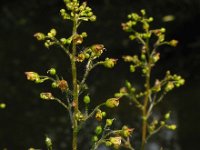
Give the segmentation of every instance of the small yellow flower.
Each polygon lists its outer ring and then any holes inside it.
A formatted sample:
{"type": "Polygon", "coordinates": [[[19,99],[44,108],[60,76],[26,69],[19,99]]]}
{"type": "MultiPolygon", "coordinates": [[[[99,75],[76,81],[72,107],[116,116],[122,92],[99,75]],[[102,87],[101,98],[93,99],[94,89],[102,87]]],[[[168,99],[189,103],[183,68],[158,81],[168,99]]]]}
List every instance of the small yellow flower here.
{"type": "Polygon", "coordinates": [[[117,147],[121,145],[121,139],[123,139],[119,136],[115,136],[117,137],[110,137],[110,139],[109,139],[112,144],[117,147]]]}
{"type": "Polygon", "coordinates": [[[34,81],[38,80],[39,79],[39,75],[35,72],[25,72],[25,74],[27,78],[27,80],[34,81]]]}
{"type": "Polygon", "coordinates": [[[106,106],[110,108],[113,108],[118,106],[119,104],[119,98],[109,98],[106,102],[106,106]]]}

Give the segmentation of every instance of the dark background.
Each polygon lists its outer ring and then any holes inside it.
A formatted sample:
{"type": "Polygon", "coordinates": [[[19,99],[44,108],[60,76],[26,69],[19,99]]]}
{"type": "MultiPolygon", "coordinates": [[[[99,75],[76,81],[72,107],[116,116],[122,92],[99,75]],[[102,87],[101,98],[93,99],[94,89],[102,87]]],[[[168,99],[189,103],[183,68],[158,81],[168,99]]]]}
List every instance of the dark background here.
{"type": "MultiPolygon", "coordinates": [[[[44,139],[46,134],[52,138],[54,143],[54,149],[70,149],[70,126],[65,112],[58,104],[46,103],[39,99],[39,93],[45,89],[47,85],[40,86],[27,81],[24,74],[25,71],[35,71],[40,73],[44,73],[51,67],[56,67],[59,73],[64,77],[70,78],[70,71],[67,65],[68,60],[62,51],[56,48],[47,49],[33,38],[34,33],[40,31],[46,33],[53,27],[57,28],[60,36],[69,35],[71,28],[71,24],[62,20],[59,14],[59,9],[65,7],[61,0],[25,0],[11,1],[1,0],[0,11],[0,102],[7,103],[7,108],[0,111],[0,150],[4,148],[8,148],[8,150],[24,150],[32,147],[45,149],[44,139]]],[[[120,26],[121,22],[126,21],[127,14],[133,11],[138,12],[143,8],[147,10],[148,15],[155,17],[154,27],[158,27],[163,26],[167,28],[167,39],[175,38],[180,41],[177,48],[164,47],[160,50],[161,54],[161,60],[158,64],[157,69],[154,69],[154,76],[161,77],[166,70],[170,70],[174,73],[181,74],[186,80],[186,84],[182,87],[171,92],[166,98],[161,108],[160,112],[165,112],[170,109],[178,126],[178,130],[174,134],[162,132],[159,137],[158,141],[168,149],[173,150],[190,150],[198,149],[200,136],[200,86],[200,23],[198,22],[200,15],[200,0],[156,0],[152,1],[146,0],[91,0],[89,3],[93,9],[98,18],[97,22],[93,23],[85,23],[80,29],[80,31],[86,31],[89,36],[82,47],[97,43],[103,43],[107,50],[104,57],[109,56],[119,58],[124,54],[134,53],[138,46],[128,40],[128,35],[122,31],[120,26]],[[162,22],[162,17],[167,15],[174,15],[176,19],[172,22],[162,22]],[[168,140],[166,135],[171,135],[168,140]]],[[[123,84],[126,78],[132,80],[136,85],[141,83],[137,76],[133,76],[128,71],[128,66],[119,60],[118,66],[111,70],[101,67],[94,70],[89,78],[89,83],[91,95],[98,103],[113,95],[123,84]]],[[[119,117],[122,124],[128,124],[133,127],[138,126],[133,120],[138,120],[134,112],[134,107],[129,106],[127,101],[123,101],[122,105],[117,109],[109,113],[115,117],[119,117]],[[118,112],[118,116],[114,115],[118,112]]],[[[86,129],[81,134],[81,143],[88,143],[88,139],[84,138],[84,133],[88,134],[86,129]]],[[[84,148],[84,144],[82,149],[88,149],[84,148]]]]}

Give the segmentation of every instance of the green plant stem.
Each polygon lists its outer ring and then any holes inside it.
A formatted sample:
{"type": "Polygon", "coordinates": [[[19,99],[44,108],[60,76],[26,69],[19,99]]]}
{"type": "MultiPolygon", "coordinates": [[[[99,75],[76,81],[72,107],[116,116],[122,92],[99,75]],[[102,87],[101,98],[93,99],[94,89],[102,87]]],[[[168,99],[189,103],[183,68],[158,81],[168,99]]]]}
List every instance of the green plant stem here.
{"type": "Polygon", "coordinates": [[[85,120],[87,120],[92,117],[95,113],[101,106],[105,105],[105,103],[103,103],[95,107],[93,111],[87,116],[85,120]]]}
{"type": "Polygon", "coordinates": [[[145,150],[146,139],[147,135],[147,118],[148,120],[147,115],[148,111],[146,110],[148,109],[147,106],[148,108],[149,97],[151,93],[150,92],[151,87],[150,86],[150,82],[151,66],[151,62],[150,57],[149,50],[147,50],[148,59],[147,66],[148,70],[146,74],[146,78],[145,82],[146,92],[147,92],[145,96],[144,101],[142,112],[142,139],[141,150],[145,150]]]}
{"type": "MultiPolygon", "coordinates": [[[[71,62],[72,74],[73,90],[73,105],[74,109],[73,118],[73,127],[72,125],[73,133],[72,146],[73,150],[77,150],[78,136],[78,120],[76,118],[76,114],[78,113],[79,109],[78,99],[78,95],[77,78],[77,71],[75,57],[76,57],[76,53],[77,49],[75,41],[72,40],[72,54],[70,58],[71,62]]],[[[72,37],[77,34],[77,18],[75,17],[74,16],[73,25],[72,37]]]]}
{"type": "Polygon", "coordinates": [[[162,125],[159,127],[150,134],[147,136],[146,141],[148,141],[152,136],[160,131],[164,126],[165,125],[162,125]]]}

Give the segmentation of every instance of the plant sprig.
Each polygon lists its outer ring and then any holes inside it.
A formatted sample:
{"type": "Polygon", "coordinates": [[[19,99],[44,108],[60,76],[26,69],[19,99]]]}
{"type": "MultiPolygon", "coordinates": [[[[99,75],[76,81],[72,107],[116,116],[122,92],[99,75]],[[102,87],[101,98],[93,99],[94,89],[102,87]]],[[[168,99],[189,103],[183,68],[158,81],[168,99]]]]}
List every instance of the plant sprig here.
{"type": "MultiPolygon", "coordinates": [[[[96,17],[93,13],[91,8],[87,6],[87,2],[82,2],[82,3],[77,0],[64,0],[66,8],[59,11],[63,19],[71,21],[73,24],[72,30],[72,34],[65,37],[57,37],[57,31],[54,27],[47,33],[38,32],[33,36],[38,40],[44,42],[44,46],[49,49],[53,46],[57,46],[61,48],[66,54],[68,56],[71,63],[71,70],[72,82],[70,82],[58,76],[56,69],[52,68],[47,71],[47,75],[40,75],[34,71],[25,72],[28,80],[33,81],[38,84],[46,81],[50,81],[52,89],[60,89],[61,93],[65,98],[61,98],[52,94],[52,92],[44,92],[40,93],[40,98],[44,100],[50,101],[54,101],[60,104],[69,114],[71,121],[72,130],[73,134],[72,139],[72,150],[78,150],[78,134],[85,123],[87,121],[91,118],[95,118],[99,123],[106,119],[105,116],[106,112],[101,110],[103,106],[110,108],[116,108],[119,104],[119,98],[109,98],[104,102],[96,106],[93,110],[89,111],[88,106],[92,101],[89,96],[86,89],[87,85],[86,82],[90,72],[99,65],[103,65],[107,68],[113,68],[117,61],[117,59],[111,58],[107,58],[104,60],[100,60],[101,55],[105,52],[105,48],[103,44],[94,44],[85,48],[80,51],[76,48],[84,43],[84,39],[88,36],[86,32],[79,33],[78,28],[82,22],[89,21],[95,21],[96,17]],[[82,63],[86,64],[85,68],[85,72],[81,75],[82,79],[78,79],[78,71],[77,63],[82,63]],[[81,100],[85,103],[85,110],[81,109],[79,104],[81,100]],[[83,99],[79,98],[83,94],[83,99]],[[67,84],[72,83],[72,85],[67,84]]],[[[108,134],[110,135],[118,132],[118,130],[113,130],[108,134]]],[[[108,135],[103,136],[102,140],[108,137],[108,135]]],[[[95,149],[97,149],[100,144],[96,144],[95,149]]],[[[114,136],[111,141],[115,141],[114,136]]],[[[101,144],[105,144],[104,142],[100,142],[101,144]]],[[[117,145],[120,146],[120,143],[117,145]]],[[[107,130],[107,128],[104,129],[107,130]]]]}
{"type": "Polygon", "coordinates": [[[158,50],[158,48],[164,45],[167,45],[175,47],[178,43],[178,41],[174,39],[166,42],[165,37],[166,28],[152,29],[150,23],[154,20],[153,17],[146,17],[146,12],[143,8],[139,14],[135,13],[128,14],[128,19],[129,19],[126,23],[122,23],[122,29],[126,32],[130,33],[129,37],[131,41],[132,40],[136,40],[141,46],[139,55],[132,55],[134,56],[129,55],[123,56],[124,61],[130,63],[130,72],[135,72],[138,68],[142,70],[142,75],[145,79],[144,88],[142,91],[138,91],[137,89],[133,87],[129,81],[126,81],[126,86],[121,88],[119,92],[115,94],[116,97],[120,97],[124,96],[129,98],[139,109],[141,112],[142,120],[141,143],[141,150],[144,150],[148,139],[155,134],[165,127],[169,129],[173,130],[177,127],[174,124],[170,125],[165,122],[169,119],[169,114],[166,120],[160,121],[159,125],[158,120],[154,119],[152,113],[154,109],[153,109],[157,104],[161,102],[166,94],[171,91],[176,87],[182,86],[186,82],[181,76],[174,74],[173,76],[168,70],[165,76],[162,80],[157,79],[154,81],[154,85],[152,85],[152,78],[151,80],[152,69],[160,59],[160,53],[158,50]],[[151,123],[148,122],[153,119],[151,123]]]}

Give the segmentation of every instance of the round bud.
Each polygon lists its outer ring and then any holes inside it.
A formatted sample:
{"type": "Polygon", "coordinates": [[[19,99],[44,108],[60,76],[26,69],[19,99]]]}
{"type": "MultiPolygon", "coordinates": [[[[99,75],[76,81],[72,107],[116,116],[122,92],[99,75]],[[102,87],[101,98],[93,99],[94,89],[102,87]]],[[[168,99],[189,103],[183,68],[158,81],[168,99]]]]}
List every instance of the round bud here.
{"type": "Polygon", "coordinates": [[[114,120],[115,119],[106,119],[106,124],[107,126],[111,126],[114,120]]]}
{"type": "Polygon", "coordinates": [[[155,18],[151,17],[147,20],[150,22],[152,22],[154,19],[155,18]]]}
{"type": "Polygon", "coordinates": [[[165,28],[161,28],[160,30],[162,33],[166,32],[166,29],[165,28]]]}
{"type": "Polygon", "coordinates": [[[42,82],[40,78],[38,78],[35,80],[35,84],[36,83],[38,84],[42,82]]]}
{"type": "Polygon", "coordinates": [[[82,32],[81,35],[83,37],[87,37],[87,33],[86,32],[82,32]]]}
{"type": "Polygon", "coordinates": [[[160,124],[162,126],[166,124],[164,121],[161,121],[160,124]]]}
{"type": "Polygon", "coordinates": [[[169,43],[170,46],[175,47],[177,46],[178,42],[178,41],[173,39],[173,41],[172,39],[169,43]]]}
{"type": "Polygon", "coordinates": [[[50,68],[52,69],[48,70],[48,73],[51,75],[55,75],[56,73],[56,69],[54,68],[50,68]]]}
{"type": "Polygon", "coordinates": [[[93,15],[90,17],[90,21],[96,21],[96,17],[97,16],[93,15]]]}
{"type": "Polygon", "coordinates": [[[90,98],[87,94],[86,97],[85,95],[83,100],[85,104],[89,104],[90,102],[90,98]]]}
{"type": "Polygon", "coordinates": [[[87,53],[85,55],[86,60],[87,59],[91,56],[87,53]]]}
{"type": "Polygon", "coordinates": [[[135,66],[134,65],[130,65],[130,72],[133,72],[131,73],[135,72],[135,66]]]}
{"type": "Polygon", "coordinates": [[[58,86],[57,82],[52,82],[51,86],[53,87],[51,88],[57,88],[58,86]]]}
{"type": "Polygon", "coordinates": [[[166,126],[167,128],[171,130],[174,130],[178,127],[174,124],[166,126]]]}
{"type": "Polygon", "coordinates": [[[51,29],[49,33],[47,34],[50,38],[55,37],[57,32],[56,31],[55,29],[51,29]]]}
{"type": "Polygon", "coordinates": [[[98,141],[98,137],[97,136],[93,136],[92,140],[93,142],[97,142],[98,141]]]}
{"type": "Polygon", "coordinates": [[[146,11],[143,9],[139,11],[143,14],[141,15],[144,15],[146,14],[146,11]]]}
{"type": "Polygon", "coordinates": [[[62,44],[65,44],[63,45],[67,44],[67,39],[65,38],[61,38],[60,40],[62,44]]]}
{"type": "Polygon", "coordinates": [[[5,103],[0,103],[0,108],[3,109],[7,106],[6,105],[5,103]]]}
{"type": "Polygon", "coordinates": [[[97,126],[95,130],[95,133],[98,135],[102,133],[102,127],[101,126],[97,126]]]}
{"type": "Polygon", "coordinates": [[[166,113],[164,117],[166,118],[164,119],[168,120],[170,117],[170,112],[168,113],[166,113]]]}
{"type": "Polygon", "coordinates": [[[106,116],[106,112],[102,112],[102,117],[105,117],[106,116]]]}

